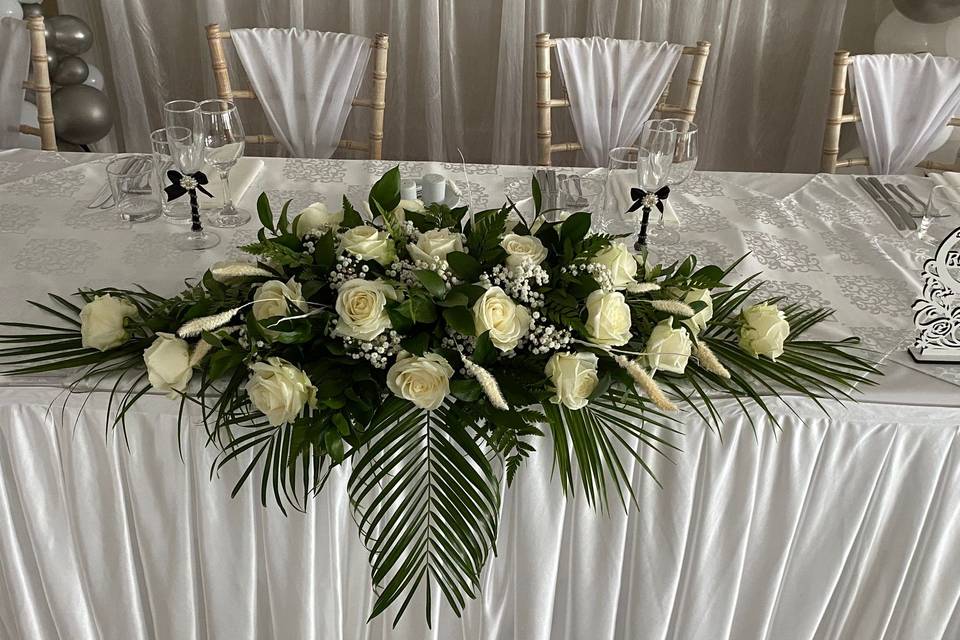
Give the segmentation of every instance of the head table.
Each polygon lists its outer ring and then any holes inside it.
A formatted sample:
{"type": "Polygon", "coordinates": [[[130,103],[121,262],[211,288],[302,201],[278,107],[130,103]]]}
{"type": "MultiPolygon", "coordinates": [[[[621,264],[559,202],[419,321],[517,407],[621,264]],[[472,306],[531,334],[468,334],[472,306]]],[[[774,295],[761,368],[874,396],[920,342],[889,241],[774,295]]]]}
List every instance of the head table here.
{"type": "MultiPolygon", "coordinates": [[[[732,404],[717,403],[730,417],[717,435],[692,414],[683,416],[682,454],[651,458],[662,488],[637,468],[632,472],[641,508],[598,515],[579,496],[565,501],[543,444],[504,501],[497,551],[484,573],[482,594],[458,620],[445,606],[435,607],[430,630],[415,605],[394,630],[390,613],[366,624],[372,601],[368,563],[352,520],[340,471],[305,514],[262,507],[252,484],[228,498],[241,467],[228,467],[212,481],[203,428],[191,430],[179,456],[177,448],[177,403],[156,395],[144,399],[127,419],[127,442],[117,432],[105,437],[106,394],[63,401],[60,379],[0,380],[0,638],[314,638],[552,639],[960,638],[960,491],[960,367],[913,365],[903,351],[912,333],[911,303],[920,290],[916,267],[897,262],[904,241],[847,176],[699,173],[670,196],[683,226],[665,228],[653,241],[653,257],[666,262],[693,253],[722,265],[750,252],[737,273],[764,271],[765,293],[838,309],[826,332],[859,334],[885,366],[878,386],[860,389],[860,404],[829,404],[826,411],[798,398],[778,407],[782,431],[757,410],[755,432],[732,404]]],[[[255,240],[256,223],[221,232],[222,244],[206,252],[180,252],[173,241],[182,228],[158,221],[121,229],[113,212],[86,208],[103,184],[108,155],[0,151],[0,296],[3,320],[37,320],[41,316],[23,300],[88,287],[134,283],[170,295],[216,260],[242,257],[236,246],[255,240]]],[[[239,202],[250,210],[263,190],[275,205],[292,198],[292,212],[318,200],[336,207],[344,194],[358,204],[391,161],[265,159],[264,169],[239,202]]],[[[532,167],[399,162],[404,176],[446,173],[475,209],[527,196],[532,167]]],[[[921,178],[908,178],[918,191],[929,188],[921,178]]]]}

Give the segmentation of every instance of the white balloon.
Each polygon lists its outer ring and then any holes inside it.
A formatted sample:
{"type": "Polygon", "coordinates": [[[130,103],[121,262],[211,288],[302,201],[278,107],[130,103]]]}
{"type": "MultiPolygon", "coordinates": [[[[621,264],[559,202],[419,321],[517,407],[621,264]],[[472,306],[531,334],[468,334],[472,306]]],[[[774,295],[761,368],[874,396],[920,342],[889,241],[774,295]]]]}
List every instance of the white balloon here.
{"type": "Polygon", "coordinates": [[[947,27],[945,38],[945,50],[947,55],[953,57],[960,57],[960,17],[945,23],[947,27]]]}
{"type": "Polygon", "coordinates": [[[82,84],[90,86],[102,91],[104,90],[105,83],[103,73],[96,66],[91,63],[88,63],[88,75],[87,80],[82,84]]]}
{"type": "Polygon", "coordinates": [[[953,21],[937,24],[926,24],[912,21],[895,10],[884,19],[877,31],[875,38],[875,52],[880,53],[906,53],[929,52],[935,55],[946,55],[947,28],[953,21]]]}
{"type": "Polygon", "coordinates": [[[17,19],[23,19],[23,11],[20,3],[15,0],[0,0],[0,18],[9,17],[17,19]]]}
{"type": "Polygon", "coordinates": [[[20,3],[23,4],[42,4],[43,0],[21,0],[20,3]]]}
{"type": "MultiPolygon", "coordinates": [[[[21,114],[20,123],[37,128],[39,127],[38,118],[38,111],[36,105],[23,100],[21,107],[21,114]]],[[[40,150],[41,146],[41,139],[37,136],[21,133],[19,136],[19,145],[23,148],[40,150]]]]}

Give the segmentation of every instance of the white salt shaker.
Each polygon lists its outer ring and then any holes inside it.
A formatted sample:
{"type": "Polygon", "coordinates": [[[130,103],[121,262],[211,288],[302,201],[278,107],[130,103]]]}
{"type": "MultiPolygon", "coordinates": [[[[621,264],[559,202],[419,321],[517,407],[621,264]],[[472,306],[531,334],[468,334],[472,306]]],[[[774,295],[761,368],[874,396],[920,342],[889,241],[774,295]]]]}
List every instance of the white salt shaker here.
{"type": "Polygon", "coordinates": [[[400,183],[400,195],[403,200],[417,200],[416,181],[413,179],[408,178],[406,179],[402,179],[400,183]]]}
{"type": "Polygon", "coordinates": [[[422,179],[422,200],[425,205],[427,204],[443,202],[445,198],[446,184],[444,177],[438,174],[425,174],[422,179]]]}

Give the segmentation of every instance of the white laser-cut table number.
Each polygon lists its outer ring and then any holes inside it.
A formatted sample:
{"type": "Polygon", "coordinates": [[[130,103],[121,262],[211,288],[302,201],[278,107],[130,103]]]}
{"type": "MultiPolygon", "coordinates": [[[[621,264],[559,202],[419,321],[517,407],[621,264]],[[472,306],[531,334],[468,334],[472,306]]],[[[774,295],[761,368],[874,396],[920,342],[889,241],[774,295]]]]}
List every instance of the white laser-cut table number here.
{"type": "Polygon", "coordinates": [[[951,232],[938,247],[935,257],[926,261],[922,272],[923,286],[922,297],[915,301],[913,305],[917,335],[914,345],[907,350],[917,362],[936,363],[960,363],[960,227],[951,232]]]}

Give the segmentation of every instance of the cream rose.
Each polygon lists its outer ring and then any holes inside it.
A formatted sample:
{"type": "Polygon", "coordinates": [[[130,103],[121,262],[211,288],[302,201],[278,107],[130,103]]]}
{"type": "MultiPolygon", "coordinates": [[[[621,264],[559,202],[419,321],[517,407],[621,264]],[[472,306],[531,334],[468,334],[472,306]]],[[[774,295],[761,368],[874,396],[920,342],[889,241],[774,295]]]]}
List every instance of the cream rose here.
{"type": "Polygon", "coordinates": [[[690,357],[692,346],[692,342],[686,330],[682,328],[673,328],[673,316],[657,324],[651,332],[645,347],[647,362],[652,374],[659,370],[679,374],[683,373],[690,357]]]}
{"type": "Polygon", "coordinates": [[[686,293],[682,301],[688,304],[695,302],[704,302],[707,306],[694,314],[693,316],[683,321],[684,324],[689,327],[695,335],[699,335],[713,316],[713,304],[712,297],[708,289],[692,289],[686,293]]]}
{"type": "Polygon", "coordinates": [[[413,260],[431,264],[436,257],[444,261],[449,253],[454,251],[463,252],[463,245],[461,235],[453,232],[449,228],[429,230],[421,234],[416,244],[408,244],[408,253],[413,260]]]}
{"type": "Polygon", "coordinates": [[[394,288],[381,280],[369,281],[361,279],[352,279],[343,283],[339,288],[335,308],[339,317],[335,331],[336,335],[354,338],[365,341],[371,341],[392,325],[386,309],[387,300],[397,300],[398,296],[394,288]]]}
{"type": "Polygon", "coordinates": [[[544,371],[552,383],[554,394],[550,399],[553,403],[562,404],[572,410],[578,410],[585,406],[591,393],[595,390],[599,380],[597,372],[598,359],[596,354],[584,352],[576,353],[555,353],[549,360],[544,371]]]}
{"type": "Polygon", "coordinates": [[[344,217],[343,211],[328,211],[325,204],[316,201],[301,211],[294,220],[294,233],[301,238],[308,234],[321,235],[330,230],[336,230],[342,222],[344,217]]]}
{"type": "Polygon", "coordinates": [[[96,296],[92,301],[85,304],[80,312],[82,347],[104,351],[119,346],[127,340],[129,335],[124,325],[125,318],[137,316],[138,312],[136,307],[128,301],[122,298],[115,298],[107,294],[102,296],[96,296]]]}
{"type": "Polygon", "coordinates": [[[620,346],[624,345],[631,339],[631,329],[632,321],[630,309],[622,293],[597,290],[590,293],[586,300],[587,316],[586,326],[589,340],[594,343],[603,345],[620,346]]]}
{"type": "Polygon", "coordinates": [[[421,357],[409,356],[401,358],[388,370],[386,378],[387,385],[391,392],[398,397],[408,400],[422,409],[431,410],[437,409],[449,393],[449,381],[455,371],[442,356],[432,353],[428,353],[421,357]]]}
{"type": "Polygon", "coordinates": [[[614,242],[594,256],[591,262],[605,266],[610,273],[614,289],[621,290],[636,282],[635,277],[638,270],[638,263],[634,256],[623,243],[614,242]]]}
{"type": "Polygon", "coordinates": [[[253,314],[256,319],[261,321],[273,317],[284,317],[290,314],[292,306],[300,311],[305,311],[309,308],[303,297],[301,285],[292,276],[287,283],[277,280],[272,280],[264,283],[257,289],[253,299],[253,314]]]}
{"type": "Polygon", "coordinates": [[[518,305],[497,285],[488,289],[474,304],[472,309],[477,332],[481,333],[488,331],[492,344],[501,351],[507,352],[515,348],[520,339],[529,332],[531,316],[525,307],[518,305]]]}
{"type": "Polygon", "coordinates": [[[246,385],[246,391],[253,405],[266,416],[271,425],[278,426],[294,420],[302,411],[305,405],[316,406],[316,389],[306,374],[286,360],[271,356],[266,362],[258,362],[251,365],[252,374],[246,385]]]}
{"type": "Polygon", "coordinates": [[[746,351],[755,356],[763,355],[775,359],[784,353],[783,345],[790,332],[790,326],[783,313],[776,305],[763,303],[749,307],[741,312],[741,323],[739,333],[739,344],[746,351]]]}
{"type": "Polygon", "coordinates": [[[506,262],[507,266],[514,267],[528,261],[534,264],[540,264],[547,257],[548,252],[540,240],[534,236],[509,233],[505,235],[501,242],[501,246],[507,253],[506,262]]]}
{"type": "Polygon", "coordinates": [[[371,226],[357,226],[343,233],[340,239],[340,249],[356,255],[365,260],[373,260],[385,266],[391,263],[395,257],[395,245],[388,232],[379,230],[371,226]]]}
{"type": "Polygon", "coordinates": [[[172,334],[166,333],[157,333],[154,341],[144,352],[143,357],[151,386],[158,391],[167,392],[169,398],[176,398],[179,392],[183,392],[192,377],[192,368],[190,364],[190,348],[188,343],[172,334]]]}

